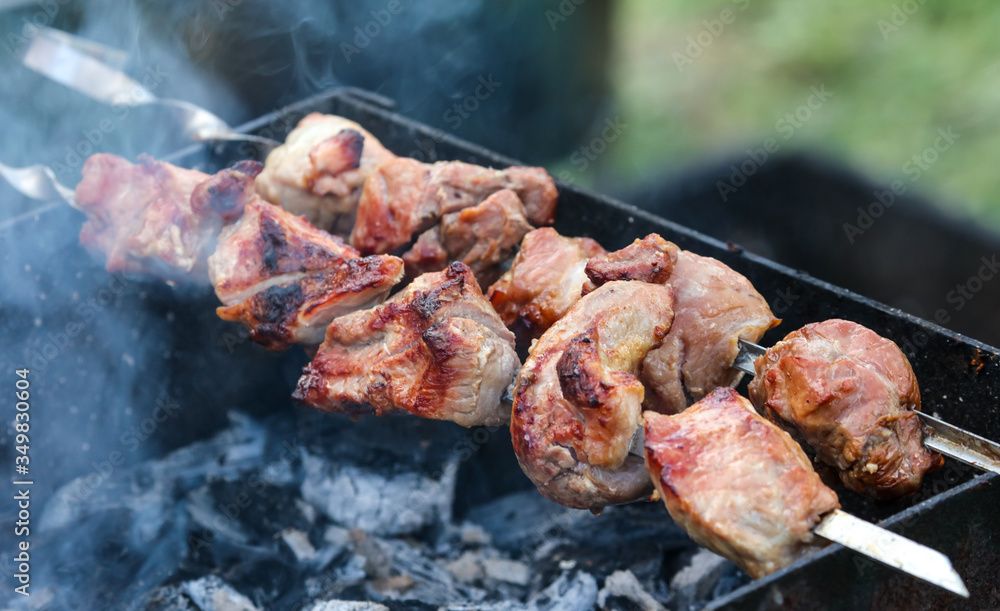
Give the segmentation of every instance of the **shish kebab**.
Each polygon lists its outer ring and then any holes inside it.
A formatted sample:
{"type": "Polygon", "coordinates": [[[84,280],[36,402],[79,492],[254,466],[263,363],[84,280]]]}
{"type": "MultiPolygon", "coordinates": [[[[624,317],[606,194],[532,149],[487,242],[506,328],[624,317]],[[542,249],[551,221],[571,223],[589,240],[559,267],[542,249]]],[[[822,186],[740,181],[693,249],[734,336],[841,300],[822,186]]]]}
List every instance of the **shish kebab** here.
{"type": "MultiPolygon", "coordinates": [[[[237,199],[246,194],[246,181],[237,176],[235,181],[231,180],[232,174],[228,175],[221,175],[218,177],[221,183],[207,188],[210,195],[215,196],[222,194],[222,201],[223,205],[220,210],[222,215],[230,214],[230,210],[225,206],[229,204],[234,200],[237,199]],[[232,186],[230,183],[240,184],[242,179],[243,186],[232,192],[232,186]]],[[[459,276],[463,274],[471,278],[471,274],[468,274],[466,270],[461,269],[461,267],[449,270],[452,276],[459,276]]],[[[109,251],[109,268],[114,260],[113,259],[109,251]]],[[[172,228],[177,228],[176,224],[167,223],[167,225],[172,228]]],[[[240,173],[239,169],[247,169],[245,168],[241,168],[233,171],[233,173],[238,174],[240,173]]],[[[264,262],[266,266],[270,265],[273,266],[273,263],[269,265],[267,259],[264,262]]],[[[408,168],[404,168],[404,172],[410,169],[408,168]]],[[[266,239],[266,232],[263,232],[266,239]]],[[[174,239],[175,236],[168,236],[174,239]]],[[[194,265],[189,270],[194,269],[194,265]]],[[[459,332],[459,336],[461,336],[462,332],[459,332]]],[[[127,238],[132,236],[123,236],[127,238]]],[[[357,258],[355,257],[346,257],[349,258],[357,258]]],[[[252,172],[244,172],[248,174],[252,172]]],[[[224,221],[228,219],[223,218],[224,221]]],[[[218,285],[217,287],[217,293],[218,291],[218,285]]],[[[153,207],[155,210],[155,205],[153,207]]],[[[405,245],[405,240],[403,242],[405,245]]]]}
{"type": "MultiPolygon", "coordinates": [[[[640,406],[626,409],[632,416],[594,420],[593,410],[576,410],[550,398],[527,410],[531,418],[521,418],[515,406],[512,422],[513,438],[528,440],[521,448],[522,466],[544,493],[549,479],[566,487],[568,469],[591,475],[594,465],[610,465],[620,479],[627,436],[636,429],[642,409],[676,414],[717,386],[735,386],[743,374],[731,364],[741,362],[740,345],[760,338],[775,322],[764,300],[743,277],[717,261],[683,251],[654,234],[611,254],[585,239],[562,237],[547,228],[528,233],[509,273],[490,289],[494,304],[507,325],[542,344],[546,328],[565,314],[581,295],[610,280],[627,280],[667,286],[672,290],[673,317],[661,315],[659,324],[667,330],[659,345],[634,353],[627,370],[636,373],[646,389],[640,406]],[[537,461],[532,457],[566,446],[571,447],[575,461],[537,461]],[[591,459],[594,440],[607,447],[591,459]],[[539,281],[546,273],[555,278],[539,281]]],[[[829,320],[820,327],[837,331],[841,338],[855,338],[855,355],[840,354],[835,359],[812,358],[812,371],[800,370],[796,384],[781,385],[791,397],[795,387],[818,390],[826,397],[804,396],[801,403],[815,402],[814,408],[796,410],[812,420],[813,434],[804,436],[822,450],[819,456],[839,470],[845,485],[858,492],[885,499],[915,493],[925,472],[941,465],[941,455],[921,448],[921,439],[928,431],[919,425],[919,390],[908,362],[897,346],[855,323],[829,320]],[[848,393],[856,372],[865,385],[848,393]],[[825,381],[820,375],[839,370],[841,374],[825,381]],[[901,386],[896,393],[886,379],[901,386]],[[892,376],[880,375],[880,367],[892,376]]],[[[633,481],[635,489],[617,486],[597,495],[574,497],[565,490],[550,496],[559,502],[589,509],[635,499],[642,485],[633,481]]],[[[958,457],[984,464],[994,444],[965,434],[958,457]]],[[[560,328],[562,339],[535,346],[531,352],[557,350],[595,321],[581,318],[560,328]]],[[[526,362],[525,369],[537,376],[545,356],[526,362]]],[[[646,316],[646,324],[655,318],[656,308],[647,308],[635,316],[646,316]]],[[[633,453],[641,456],[641,428],[632,444],[633,453]]],[[[822,357],[834,352],[824,340],[818,348],[822,357]]],[[[785,409],[786,420],[795,421],[795,410],[785,409]]],[[[950,456],[956,449],[941,447],[950,456]]]]}
{"type": "Polygon", "coordinates": [[[645,463],[660,496],[674,520],[686,530],[695,541],[733,561],[756,579],[790,564],[823,544],[817,537],[838,543],[968,599],[969,592],[946,556],[841,511],[836,494],[822,482],[799,445],[784,430],[756,413],[751,403],[729,388],[719,388],[680,414],[670,415],[647,412],[645,424],[645,463]]]}
{"type": "Polygon", "coordinates": [[[674,519],[698,542],[734,561],[755,578],[782,568],[817,547],[816,535],[843,545],[967,598],[968,591],[945,556],[840,511],[836,494],[822,483],[801,448],[789,434],[755,413],[749,403],[729,388],[718,388],[693,406],[670,417],[651,410],[640,413],[644,387],[635,374],[637,366],[669,331],[673,319],[671,286],[621,280],[608,282],[580,299],[538,340],[516,381],[511,431],[514,450],[522,467],[544,496],[571,507],[595,510],[607,504],[640,500],[656,485],[674,519]],[[706,407],[718,403],[721,396],[735,402],[745,417],[722,434],[721,419],[714,414],[673,436],[663,434],[658,419],[687,423],[706,407]],[[625,452],[622,436],[642,418],[646,424],[646,464],[625,452]],[[670,445],[672,453],[651,453],[670,445]]]}
{"type": "MultiPolygon", "coordinates": [[[[465,164],[425,164],[395,157],[358,125],[337,117],[311,114],[290,135],[286,144],[273,152],[261,177],[252,180],[259,169],[247,161],[214,177],[149,160],[136,167],[110,155],[91,158],[77,197],[91,217],[81,233],[82,243],[106,251],[109,270],[151,271],[167,278],[198,274],[213,236],[223,223],[239,222],[225,228],[210,269],[214,286],[226,307],[218,309],[221,317],[246,323],[254,340],[272,349],[284,349],[291,343],[318,344],[328,323],[340,315],[380,301],[401,276],[395,257],[362,258],[351,248],[297,218],[255,198],[254,189],[329,226],[340,216],[352,216],[359,205],[365,220],[354,225],[355,241],[373,251],[386,250],[377,243],[405,245],[414,233],[429,225],[416,244],[442,233],[432,222],[449,210],[460,211],[442,216],[462,219],[506,195],[501,208],[521,207],[517,195],[499,187],[513,186],[533,211],[532,218],[551,222],[555,188],[540,169],[512,168],[505,173],[488,171],[465,164]],[[135,195],[145,198],[141,206],[134,206],[135,195]],[[368,188],[371,174],[380,188],[368,188]],[[408,216],[398,213],[409,205],[408,216]],[[261,260],[262,248],[271,252],[261,260]]],[[[676,380],[663,380],[656,358],[644,361],[647,382],[655,390],[649,401],[660,410],[681,408],[689,390],[676,380]]],[[[507,250],[493,246],[491,259],[476,243],[465,251],[468,260],[482,271],[496,266],[530,224],[503,222],[507,250]]],[[[758,322],[745,325],[752,338],[776,322],[765,307],[756,307],[758,322]]],[[[709,260],[684,252],[677,256],[677,267],[708,267],[709,260]]],[[[491,291],[492,304],[504,313],[505,297],[499,281],[491,291]]],[[[617,262],[609,259],[605,273],[588,261],[589,273],[614,275],[617,262]]],[[[475,213],[471,222],[453,224],[476,238],[475,213]]],[[[595,243],[580,238],[589,256],[604,251],[595,243]]],[[[733,382],[710,378],[700,385],[705,390],[733,382]]],[[[688,358],[699,348],[690,341],[680,347],[688,358]]],[[[659,349],[660,362],[677,358],[670,350],[659,349]]],[[[667,344],[684,344],[683,334],[673,333],[667,344]]],[[[439,268],[454,255],[444,252],[434,264],[439,268]]],[[[967,436],[964,441],[988,448],[988,443],[967,436]]],[[[669,267],[658,264],[655,274],[671,273],[669,267]]],[[[468,425],[478,423],[474,416],[457,419],[468,425]]],[[[685,306],[683,287],[678,292],[679,306],[685,306]]],[[[682,317],[695,308],[678,307],[682,317]]],[[[530,233],[521,252],[528,251],[530,233]]]]}

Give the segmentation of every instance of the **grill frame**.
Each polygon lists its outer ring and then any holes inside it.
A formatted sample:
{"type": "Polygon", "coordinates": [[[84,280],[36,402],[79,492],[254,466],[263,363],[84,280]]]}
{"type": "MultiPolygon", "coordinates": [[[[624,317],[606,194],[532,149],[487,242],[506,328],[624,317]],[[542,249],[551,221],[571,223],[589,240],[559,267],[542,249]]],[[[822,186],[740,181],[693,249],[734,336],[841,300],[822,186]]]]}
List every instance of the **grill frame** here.
{"type": "MultiPolygon", "coordinates": [[[[565,235],[593,237],[609,249],[618,248],[653,231],[689,250],[719,259],[748,278],[784,322],[763,339],[766,346],[808,322],[838,317],[854,320],[897,342],[906,352],[921,384],[924,409],[968,430],[993,439],[1000,438],[1000,409],[984,409],[1000,404],[1000,350],[771,261],[616,200],[557,180],[560,197],[555,228],[565,235]]],[[[942,551],[951,558],[970,589],[972,606],[1000,605],[1000,578],[989,568],[1000,561],[1000,546],[984,544],[1000,535],[1000,520],[990,516],[988,508],[1000,502],[997,476],[955,466],[950,460],[948,467],[928,477],[918,497],[881,505],[842,491],[841,500],[847,510],[942,551]]],[[[853,608],[865,606],[912,608],[915,599],[938,608],[964,605],[954,596],[863,560],[838,546],[832,546],[765,578],[756,580],[709,604],[709,608],[853,608]]],[[[427,161],[460,160],[495,167],[514,165],[516,161],[394,113],[391,101],[365,91],[343,88],[316,95],[237,127],[238,131],[281,139],[308,112],[337,113],[361,124],[393,152],[427,161]]],[[[175,164],[213,171],[240,159],[264,160],[261,151],[246,142],[191,146],[167,158],[175,164]]]]}

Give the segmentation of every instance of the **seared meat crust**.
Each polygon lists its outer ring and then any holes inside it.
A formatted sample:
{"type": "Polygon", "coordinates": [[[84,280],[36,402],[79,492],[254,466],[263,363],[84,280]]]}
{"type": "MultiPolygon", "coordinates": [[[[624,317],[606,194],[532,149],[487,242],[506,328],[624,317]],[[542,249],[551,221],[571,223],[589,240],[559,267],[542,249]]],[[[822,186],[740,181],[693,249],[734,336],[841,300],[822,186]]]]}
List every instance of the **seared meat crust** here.
{"type": "Polygon", "coordinates": [[[588,238],[570,238],[561,236],[556,230],[547,227],[530,231],[524,237],[510,269],[489,289],[488,297],[504,322],[517,336],[519,344],[525,347],[561,318],[580,297],[582,292],[594,289],[584,272],[588,259],[607,253],[596,241],[588,238]]]}
{"type": "Polygon", "coordinates": [[[641,283],[610,282],[580,300],[536,342],[516,381],[510,433],[520,466],[544,496],[569,507],[597,510],[606,506],[634,501],[650,493],[652,485],[640,459],[628,453],[629,443],[640,422],[644,388],[636,376],[640,362],[650,350],[657,346],[669,329],[673,316],[671,290],[666,286],[641,283]]]}
{"type": "Polygon", "coordinates": [[[715,388],[737,385],[743,374],[731,366],[739,351],[738,342],[741,338],[755,343],[769,329],[781,322],[773,316],[767,303],[746,278],[717,260],[681,250],[655,233],[623,249],[591,261],[587,268],[588,276],[597,285],[609,278],[627,278],[644,281],[664,282],[673,288],[675,317],[671,330],[660,347],[650,353],[643,362],[641,378],[648,390],[645,408],[667,413],[677,413],[715,388]]]}
{"type": "Polygon", "coordinates": [[[596,286],[611,281],[628,281],[633,280],[658,284],[665,284],[670,278],[681,250],[674,244],[665,240],[656,234],[651,234],[640,240],[636,240],[621,250],[591,258],[586,265],[586,274],[596,286]]]}
{"type": "Polygon", "coordinates": [[[788,434],[756,413],[750,403],[730,388],[718,388],[680,414],[669,416],[652,412],[645,413],[645,450],[646,466],[671,516],[695,541],[734,562],[755,579],[776,571],[817,548],[822,543],[811,531],[827,512],[840,508],[836,494],[822,483],[802,449],[788,434]]]}
{"type": "Polygon", "coordinates": [[[923,446],[923,427],[914,411],[920,410],[920,396],[917,381],[906,357],[895,344],[859,324],[838,318],[808,325],[792,333],[756,360],[757,375],[750,385],[751,400],[772,420],[794,428],[817,453],[820,460],[836,469],[845,486],[859,493],[882,499],[891,499],[912,494],[918,490],[924,474],[943,465],[943,457],[923,446]]]}
{"type": "Polygon", "coordinates": [[[522,202],[527,220],[536,225],[550,225],[553,221],[558,194],[554,182],[544,169],[529,167],[513,167],[496,170],[456,161],[427,164],[408,158],[397,158],[380,166],[364,185],[355,225],[351,235],[351,243],[364,254],[389,253],[408,244],[419,234],[437,225],[443,216],[478,205],[497,191],[508,189],[514,192],[522,202]]]}
{"type": "Polygon", "coordinates": [[[304,215],[315,227],[347,235],[354,217],[365,181],[378,166],[395,158],[375,137],[356,123],[339,116],[310,113],[289,134],[284,144],[276,148],[268,155],[264,169],[256,183],[257,190],[264,199],[297,215],[304,215]]]}
{"type": "MultiPolygon", "coordinates": [[[[340,239],[314,227],[306,220],[264,201],[255,194],[251,179],[245,178],[242,183],[243,196],[249,200],[239,221],[224,228],[220,236],[217,250],[208,260],[211,279],[217,295],[224,305],[216,311],[222,319],[243,323],[250,331],[251,339],[271,350],[284,350],[294,343],[316,345],[322,342],[327,324],[338,316],[381,302],[403,275],[402,260],[386,255],[363,257],[340,239]]],[[[230,182],[230,189],[218,197],[234,197],[238,187],[230,182]]]]}
{"type": "Polygon", "coordinates": [[[524,216],[525,212],[520,200],[512,190],[503,189],[491,195],[478,205],[444,215],[441,224],[422,233],[412,248],[402,256],[405,263],[408,276],[415,277],[423,273],[442,270],[452,261],[460,261],[471,267],[484,290],[499,277],[502,265],[511,257],[524,236],[533,228],[524,216]]]}
{"type": "Polygon", "coordinates": [[[514,339],[485,299],[470,269],[457,261],[441,272],[424,274],[382,305],[335,319],[327,328],[326,339],[300,379],[293,398],[316,409],[357,416],[370,413],[378,415],[405,411],[426,418],[454,421],[462,426],[497,425],[509,421],[509,410],[502,405],[501,396],[513,380],[520,363],[514,351],[514,339]]]}

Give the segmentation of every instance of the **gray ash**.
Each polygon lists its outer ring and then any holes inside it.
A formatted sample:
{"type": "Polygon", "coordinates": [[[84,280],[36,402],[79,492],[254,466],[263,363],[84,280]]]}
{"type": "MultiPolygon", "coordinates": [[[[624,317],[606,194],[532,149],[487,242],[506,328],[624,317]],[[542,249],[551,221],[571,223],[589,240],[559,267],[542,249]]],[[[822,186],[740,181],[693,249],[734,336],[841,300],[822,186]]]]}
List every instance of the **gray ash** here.
{"type": "Polygon", "coordinates": [[[411,609],[488,610],[687,609],[741,585],[747,578],[732,565],[697,549],[657,502],[609,508],[601,516],[562,507],[541,497],[519,473],[506,430],[466,430],[450,424],[403,417],[350,420],[298,408],[261,418],[230,412],[230,425],[216,435],[111,474],[84,496],[79,479],[58,488],[41,513],[36,554],[47,559],[35,577],[40,588],[30,600],[50,609],[151,609],[161,611],[283,609],[411,609]],[[475,484],[483,476],[494,481],[475,484]]]}

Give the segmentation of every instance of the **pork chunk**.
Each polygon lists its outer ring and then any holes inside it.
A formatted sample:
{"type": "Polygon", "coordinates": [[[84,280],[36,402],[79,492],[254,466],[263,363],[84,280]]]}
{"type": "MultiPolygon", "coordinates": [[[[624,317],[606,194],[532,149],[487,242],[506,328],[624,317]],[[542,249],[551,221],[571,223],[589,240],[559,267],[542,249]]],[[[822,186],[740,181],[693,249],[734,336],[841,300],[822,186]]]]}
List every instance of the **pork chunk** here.
{"type": "Polygon", "coordinates": [[[356,123],[339,116],[310,113],[288,135],[284,144],[274,149],[267,157],[264,169],[257,181],[256,188],[264,199],[297,215],[303,215],[316,227],[345,235],[349,233],[366,179],[380,165],[395,158],[375,137],[356,123]]]}
{"type": "Polygon", "coordinates": [[[755,361],[757,375],[750,385],[751,398],[761,411],[775,421],[793,427],[816,452],[820,460],[836,469],[845,486],[859,493],[882,499],[891,499],[913,494],[919,489],[924,474],[944,464],[941,455],[923,447],[923,425],[914,412],[920,410],[920,395],[917,381],[907,359],[895,343],[856,323],[833,319],[808,325],[788,335],[755,361]]]}
{"type": "Polygon", "coordinates": [[[340,239],[314,227],[306,220],[262,200],[253,190],[252,180],[245,180],[242,185],[243,193],[249,200],[239,221],[224,227],[216,251],[208,260],[211,279],[217,295],[224,305],[216,311],[222,319],[243,323],[250,331],[251,339],[271,350],[283,350],[295,343],[314,346],[322,342],[326,327],[334,318],[381,302],[404,273],[401,259],[385,255],[363,257],[340,239]]]}
{"type": "Polygon", "coordinates": [[[424,274],[383,304],[335,319],[328,327],[324,341],[312,362],[305,369],[293,397],[299,402],[318,409],[356,416],[373,413],[379,416],[396,412],[407,412],[425,418],[453,421],[463,426],[496,425],[508,422],[510,411],[501,398],[521,365],[514,350],[514,339],[485,299],[471,270],[457,261],[441,272],[424,274]]]}
{"type": "Polygon", "coordinates": [[[569,507],[598,510],[605,506],[630,502],[649,494],[653,487],[640,459],[628,453],[629,443],[640,422],[644,388],[637,376],[639,365],[648,352],[658,345],[669,329],[673,318],[671,290],[666,286],[633,282],[611,282],[582,298],[536,342],[516,381],[511,424],[511,439],[521,467],[544,496],[569,507]]]}
{"type": "Polygon", "coordinates": [[[718,388],[682,413],[670,416],[648,411],[645,416],[645,465],[672,518],[698,543],[734,562],[755,579],[784,567],[817,548],[822,543],[811,531],[825,514],[840,507],[836,494],[823,484],[799,445],[785,432],[756,413],[748,401],[729,388],[718,388]]]}
{"type": "MultiPolygon", "coordinates": [[[[112,154],[94,154],[84,163],[82,180],[77,186],[75,195],[80,208],[88,217],[80,232],[80,243],[93,252],[101,252],[105,257],[108,272],[127,272],[151,275],[169,282],[208,283],[206,259],[212,252],[224,221],[239,216],[243,201],[239,199],[218,200],[215,206],[201,206],[191,198],[200,184],[210,182],[212,188],[225,189],[214,177],[199,171],[184,169],[142,154],[135,164],[112,154]]],[[[260,171],[260,165],[253,162],[241,162],[228,173],[252,177],[260,171]]],[[[208,184],[200,192],[208,192],[208,184]]]]}
{"type": "Polygon", "coordinates": [[[423,273],[442,270],[452,261],[461,261],[471,268],[484,289],[497,280],[501,272],[502,265],[511,258],[523,238],[532,228],[525,217],[523,206],[514,191],[504,189],[495,193],[477,205],[457,212],[444,215],[441,224],[421,234],[414,246],[402,256],[406,265],[407,275],[415,277],[423,273]]]}
{"type": "Polygon", "coordinates": [[[562,236],[552,228],[540,228],[526,234],[510,268],[489,290],[488,295],[504,323],[517,335],[519,344],[526,348],[532,339],[536,339],[555,322],[564,316],[570,307],[579,300],[582,291],[594,289],[584,272],[589,258],[607,253],[596,241],[588,238],[571,238],[562,236]]]}
{"type": "Polygon", "coordinates": [[[357,220],[351,235],[351,243],[364,254],[389,253],[408,244],[421,233],[437,225],[443,216],[478,205],[497,191],[508,189],[514,192],[522,202],[526,217],[533,225],[550,225],[553,221],[558,194],[553,181],[544,168],[516,167],[496,170],[457,161],[426,164],[407,158],[398,158],[380,166],[365,184],[358,210],[357,220]]]}

